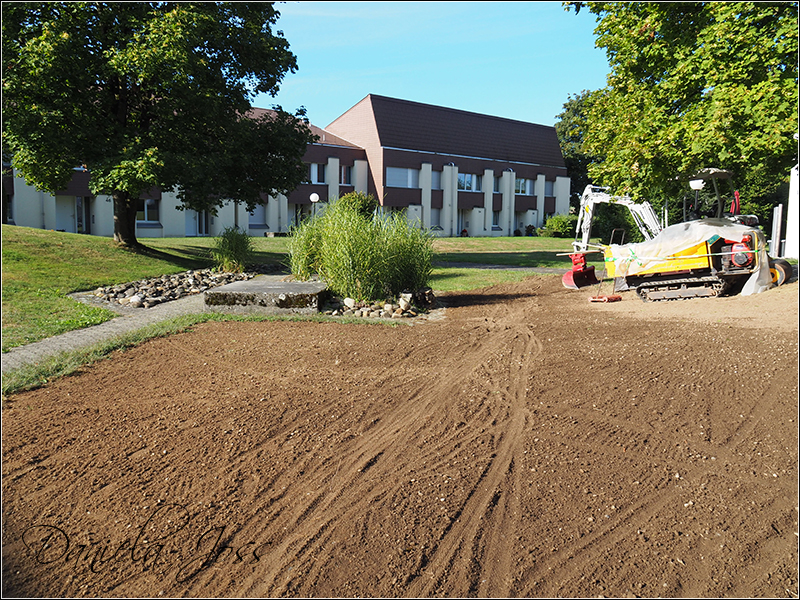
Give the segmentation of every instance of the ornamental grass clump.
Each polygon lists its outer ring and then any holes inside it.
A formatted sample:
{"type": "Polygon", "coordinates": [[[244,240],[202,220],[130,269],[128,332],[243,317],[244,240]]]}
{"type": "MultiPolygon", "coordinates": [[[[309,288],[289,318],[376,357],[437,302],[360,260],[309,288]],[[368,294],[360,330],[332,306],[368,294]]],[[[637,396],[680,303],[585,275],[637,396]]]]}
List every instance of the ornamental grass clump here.
{"type": "Polygon", "coordinates": [[[371,214],[364,209],[364,202],[353,202],[346,196],[330,203],[323,214],[306,221],[293,230],[289,244],[290,269],[298,279],[307,279],[316,273],[333,293],[361,301],[372,301],[396,296],[405,291],[415,291],[426,286],[432,272],[432,238],[428,233],[409,224],[403,212],[384,217],[375,212],[371,214]]]}
{"type": "Polygon", "coordinates": [[[211,257],[215,264],[215,268],[219,271],[237,273],[243,272],[251,257],[253,249],[252,240],[249,234],[235,226],[224,228],[222,233],[215,238],[210,253],[211,257]]]}

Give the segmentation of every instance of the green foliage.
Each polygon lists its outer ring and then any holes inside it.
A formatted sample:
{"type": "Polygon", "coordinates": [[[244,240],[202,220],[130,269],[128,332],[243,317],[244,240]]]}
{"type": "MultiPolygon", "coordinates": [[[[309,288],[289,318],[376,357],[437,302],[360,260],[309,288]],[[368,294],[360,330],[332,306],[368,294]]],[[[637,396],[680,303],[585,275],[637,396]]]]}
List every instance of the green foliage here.
{"type": "Polygon", "coordinates": [[[592,225],[592,235],[599,237],[602,243],[607,244],[612,242],[616,244],[640,242],[644,239],[627,207],[611,204],[600,204],[595,207],[595,212],[592,225]]]}
{"type": "MultiPolygon", "coordinates": [[[[797,161],[794,135],[798,129],[798,72],[797,3],[715,2],[677,3],[634,2],[630,3],[588,2],[589,10],[598,16],[597,45],[606,49],[611,69],[607,87],[592,93],[579,150],[595,159],[587,168],[593,181],[637,198],[651,200],[655,196],[668,196],[679,202],[687,179],[703,167],[717,167],[733,171],[744,202],[769,203],[768,195],[788,177],[790,167],[797,161]]],[[[584,3],[568,3],[577,8],[584,3]]]]}
{"type": "Polygon", "coordinates": [[[362,192],[351,192],[339,198],[337,202],[348,206],[360,214],[366,217],[370,217],[375,214],[379,207],[379,203],[377,199],[370,194],[366,194],[362,192]]]}
{"type": "Polygon", "coordinates": [[[90,171],[92,193],[114,195],[115,235],[120,242],[135,246],[135,211],[129,210],[141,193],[156,186],[166,190],[176,189],[187,208],[214,211],[226,201],[244,202],[251,211],[264,195],[292,190],[306,177],[302,157],[313,138],[300,108],[293,116],[277,107],[274,112],[255,113],[249,102],[262,92],[274,95],[285,74],[296,70],[296,60],[281,33],[272,34],[278,15],[271,3],[108,3],[4,3],[2,25],[3,61],[3,144],[28,182],[47,192],[65,188],[76,166],[83,165],[90,171]]]}
{"type": "Polygon", "coordinates": [[[217,270],[226,272],[242,273],[252,257],[253,247],[252,240],[249,234],[235,226],[231,226],[224,229],[220,235],[215,237],[210,253],[217,270]]]}
{"type": "Polygon", "coordinates": [[[586,153],[584,144],[587,127],[587,118],[591,103],[591,92],[585,90],[579,95],[570,95],[567,102],[563,104],[564,111],[557,116],[558,120],[554,125],[570,179],[570,203],[577,209],[580,205],[580,198],[586,186],[592,183],[588,172],[589,165],[598,160],[596,156],[591,156],[586,153]]]}
{"type": "Polygon", "coordinates": [[[409,224],[404,213],[394,213],[387,217],[365,214],[361,202],[334,200],[321,215],[306,221],[293,230],[289,244],[290,266],[293,274],[303,280],[317,273],[334,293],[360,300],[369,301],[393,297],[406,290],[415,291],[425,286],[431,275],[433,250],[431,234],[409,224]]]}
{"type": "Polygon", "coordinates": [[[577,215],[554,215],[546,220],[543,235],[548,237],[569,238],[573,238],[575,234],[577,222],[577,215]]]}

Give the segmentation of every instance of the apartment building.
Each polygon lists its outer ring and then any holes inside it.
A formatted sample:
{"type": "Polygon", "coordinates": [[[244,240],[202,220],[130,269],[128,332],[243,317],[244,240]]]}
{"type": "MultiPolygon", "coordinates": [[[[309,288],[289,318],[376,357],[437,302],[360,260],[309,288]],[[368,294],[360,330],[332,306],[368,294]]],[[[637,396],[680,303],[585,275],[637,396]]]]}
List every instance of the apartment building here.
{"type": "MultiPolygon", "coordinates": [[[[524,231],[529,224],[539,228],[550,215],[568,213],[570,184],[554,128],[507,119],[369,94],[324,129],[310,126],[319,139],[307,149],[303,160],[308,166],[308,180],[286,196],[264,197],[264,204],[250,214],[240,203],[230,202],[215,214],[180,209],[176,193],[153,188],[140,197],[137,218],[137,238],[215,235],[234,224],[257,236],[283,233],[325,203],[355,190],[378,197],[384,212],[404,210],[409,220],[445,236],[511,236],[524,231]]],[[[90,173],[77,169],[68,187],[51,194],[37,191],[21,179],[3,174],[4,216],[10,224],[105,236],[113,236],[113,206],[110,196],[93,196],[88,189],[90,173]]]]}

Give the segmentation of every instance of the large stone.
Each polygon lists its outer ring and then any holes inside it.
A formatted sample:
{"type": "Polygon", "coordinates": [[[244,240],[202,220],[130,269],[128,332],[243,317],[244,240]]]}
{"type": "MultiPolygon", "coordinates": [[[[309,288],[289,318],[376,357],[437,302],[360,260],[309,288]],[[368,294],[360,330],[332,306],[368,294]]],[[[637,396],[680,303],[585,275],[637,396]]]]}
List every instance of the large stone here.
{"type": "Polygon", "coordinates": [[[239,281],[214,288],[204,292],[205,310],[212,312],[242,314],[311,314],[319,312],[327,294],[325,284],[320,282],[293,282],[275,281],[263,276],[258,276],[247,281],[239,281]]]}

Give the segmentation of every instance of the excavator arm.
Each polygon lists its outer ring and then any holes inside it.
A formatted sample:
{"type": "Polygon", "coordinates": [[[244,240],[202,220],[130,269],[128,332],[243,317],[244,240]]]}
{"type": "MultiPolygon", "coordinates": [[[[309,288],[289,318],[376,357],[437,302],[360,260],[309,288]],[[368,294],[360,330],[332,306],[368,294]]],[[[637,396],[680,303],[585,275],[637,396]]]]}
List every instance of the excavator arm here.
{"type": "Polygon", "coordinates": [[[585,188],[582,196],[576,229],[576,238],[573,243],[573,247],[576,253],[588,251],[591,234],[591,225],[596,206],[601,203],[622,205],[628,208],[637,227],[645,239],[649,240],[656,236],[663,228],[652,206],[647,202],[637,203],[627,196],[612,196],[606,192],[607,188],[590,185],[585,188]]]}
{"type": "Polygon", "coordinates": [[[561,278],[565,287],[576,289],[599,283],[594,274],[594,266],[588,266],[586,262],[585,253],[589,251],[592,219],[597,205],[603,203],[623,205],[629,210],[638,228],[646,240],[650,240],[661,232],[662,227],[652,207],[648,202],[636,203],[628,196],[613,196],[607,193],[607,188],[596,186],[589,184],[585,189],[582,195],[576,228],[576,237],[572,244],[575,253],[570,254],[574,267],[561,278]]]}

